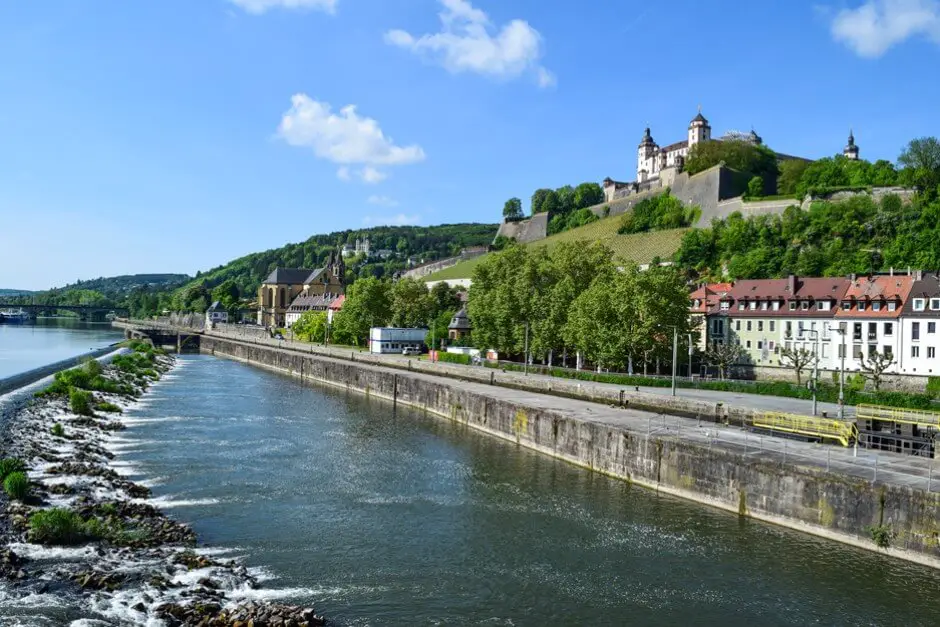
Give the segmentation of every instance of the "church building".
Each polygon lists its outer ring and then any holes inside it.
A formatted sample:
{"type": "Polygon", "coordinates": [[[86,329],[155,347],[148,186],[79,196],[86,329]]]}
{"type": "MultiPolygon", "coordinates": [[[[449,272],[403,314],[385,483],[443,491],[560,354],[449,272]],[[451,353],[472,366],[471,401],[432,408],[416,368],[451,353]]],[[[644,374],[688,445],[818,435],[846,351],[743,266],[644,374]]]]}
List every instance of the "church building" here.
{"type": "Polygon", "coordinates": [[[263,282],[258,293],[258,324],[268,327],[285,327],[287,323],[287,314],[295,305],[299,308],[307,305],[314,300],[328,300],[327,305],[339,296],[344,294],[345,278],[345,264],[341,254],[333,250],[328,257],[324,266],[316,269],[290,268],[276,268],[263,282]]]}

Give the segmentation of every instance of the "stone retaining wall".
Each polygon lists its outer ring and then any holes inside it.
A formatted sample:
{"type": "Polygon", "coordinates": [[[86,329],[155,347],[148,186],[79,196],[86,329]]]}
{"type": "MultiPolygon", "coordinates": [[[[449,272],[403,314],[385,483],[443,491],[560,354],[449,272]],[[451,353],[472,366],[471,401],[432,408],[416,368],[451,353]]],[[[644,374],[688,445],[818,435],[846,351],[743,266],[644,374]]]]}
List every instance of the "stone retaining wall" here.
{"type": "Polygon", "coordinates": [[[889,554],[939,568],[940,494],[904,487],[878,484],[802,466],[745,457],[732,451],[704,446],[677,439],[656,437],[542,408],[533,404],[506,401],[446,378],[431,379],[388,368],[207,337],[202,342],[202,352],[222,355],[310,380],[322,382],[419,408],[583,467],[666,493],[864,548],[875,549],[868,527],[887,524],[893,534],[889,554]]]}

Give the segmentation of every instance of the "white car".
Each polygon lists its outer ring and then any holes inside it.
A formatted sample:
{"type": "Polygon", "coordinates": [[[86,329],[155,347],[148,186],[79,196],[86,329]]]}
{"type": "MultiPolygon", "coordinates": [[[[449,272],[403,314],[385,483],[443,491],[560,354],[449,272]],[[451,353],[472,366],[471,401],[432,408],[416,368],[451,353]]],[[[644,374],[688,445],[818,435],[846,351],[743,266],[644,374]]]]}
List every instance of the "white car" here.
{"type": "Polygon", "coordinates": [[[420,355],[421,353],[420,349],[415,347],[405,347],[402,351],[402,355],[420,355]]]}

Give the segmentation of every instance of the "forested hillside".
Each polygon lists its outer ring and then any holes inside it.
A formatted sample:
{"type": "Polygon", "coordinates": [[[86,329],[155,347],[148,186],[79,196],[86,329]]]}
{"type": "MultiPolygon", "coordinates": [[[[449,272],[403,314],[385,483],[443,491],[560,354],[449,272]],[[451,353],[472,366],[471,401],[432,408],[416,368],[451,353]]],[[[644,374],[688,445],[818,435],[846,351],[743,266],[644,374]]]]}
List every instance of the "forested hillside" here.
{"type": "Polygon", "coordinates": [[[144,288],[149,289],[179,286],[192,278],[188,275],[182,274],[136,274],[134,275],[125,275],[87,280],[79,280],[74,283],[49,291],[87,290],[96,291],[108,296],[115,296],[144,288]]]}

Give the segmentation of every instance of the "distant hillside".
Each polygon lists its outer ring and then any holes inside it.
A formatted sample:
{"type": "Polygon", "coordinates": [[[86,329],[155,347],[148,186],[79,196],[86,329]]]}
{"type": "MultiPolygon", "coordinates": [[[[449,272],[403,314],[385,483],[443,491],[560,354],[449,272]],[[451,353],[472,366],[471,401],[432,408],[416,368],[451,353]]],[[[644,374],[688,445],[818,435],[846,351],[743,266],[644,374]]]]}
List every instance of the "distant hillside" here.
{"type": "Polygon", "coordinates": [[[31,294],[32,292],[27,290],[9,289],[0,289],[0,297],[7,296],[18,296],[31,294]]]}
{"type": "Polygon", "coordinates": [[[139,289],[156,290],[175,287],[182,284],[192,278],[184,274],[137,274],[111,277],[104,277],[88,280],[79,280],[75,283],[51,290],[57,292],[72,290],[85,290],[94,291],[109,296],[119,296],[139,289]]]}
{"type": "MultiPolygon", "coordinates": [[[[176,292],[185,301],[190,301],[202,287],[209,290],[227,280],[234,281],[243,297],[253,296],[263,280],[277,267],[294,267],[313,268],[321,266],[329,254],[347,244],[353,245],[357,239],[369,239],[373,256],[369,258],[347,258],[347,280],[353,280],[362,276],[389,277],[398,271],[407,269],[411,263],[416,265],[456,255],[466,247],[490,245],[498,228],[497,224],[462,223],[431,226],[386,226],[335,232],[323,235],[315,235],[301,243],[289,244],[279,248],[247,255],[203,273],[197,273],[196,277],[176,292]],[[380,250],[389,251],[387,257],[379,257],[374,254],[380,250]]],[[[189,302],[178,302],[185,307],[189,302]]]]}
{"type": "MultiPolygon", "coordinates": [[[[620,215],[596,221],[581,227],[566,231],[529,244],[526,246],[544,246],[550,249],[565,241],[586,240],[590,242],[600,241],[613,249],[615,260],[630,261],[640,264],[648,263],[657,257],[669,261],[680,247],[683,235],[689,230],[684,228],[623,235],[617,233],[622,219],[620,215]]],[[[424,277],[423,281],[432,281],[450,279],[471,278],[473,270],[487,255],[459,263],[451,267],[424,277]]]]}

